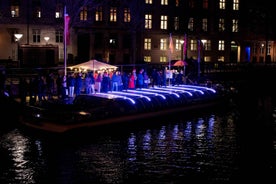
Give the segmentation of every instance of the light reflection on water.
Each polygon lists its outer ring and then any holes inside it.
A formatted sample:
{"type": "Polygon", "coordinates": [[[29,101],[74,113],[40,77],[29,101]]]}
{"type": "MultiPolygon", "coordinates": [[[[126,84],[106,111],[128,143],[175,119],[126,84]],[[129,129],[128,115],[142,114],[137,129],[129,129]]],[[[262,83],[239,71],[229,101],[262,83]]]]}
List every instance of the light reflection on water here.
{"type": "Polygon", "coordinates": [[[228,183],[236,177],[240,169],[238,162],[240,155],[240,150],[238,140],[236,121],[236,117],[231,113],[224,114],[212,114],[187,120],[166,120],[162,123],[151,127],[130,128],[120,127],[108,131],[102,130],[93,131],[88,135],[77,134],[67,135],[66,138],[31,136],[29,132],[25,132],[19,129],[14,129],[0,135],[0,152],[2,156],[0,158],[0,183],[120,183],[182,183],[189,180],[202,181],[209,183],[228,183]]]}

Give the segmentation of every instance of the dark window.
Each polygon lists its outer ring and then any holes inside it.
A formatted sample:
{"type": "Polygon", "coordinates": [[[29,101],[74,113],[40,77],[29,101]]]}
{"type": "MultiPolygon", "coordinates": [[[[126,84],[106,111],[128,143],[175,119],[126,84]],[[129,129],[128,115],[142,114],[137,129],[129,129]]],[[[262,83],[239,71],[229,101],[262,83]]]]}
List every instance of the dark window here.
{"type": "Polygon", "coordinates": [[[125,35],[123,38],[123,48],[127,49],[125,48],[131,48],[131,36],[129,35],[125,35]]]}
{"type": "Polygon", "coordinates": [[[102,47],[103,39],[103,34],[101,33],[96,33],[95,35],[94,48],[97,49],[104,48],[102,47]]]}

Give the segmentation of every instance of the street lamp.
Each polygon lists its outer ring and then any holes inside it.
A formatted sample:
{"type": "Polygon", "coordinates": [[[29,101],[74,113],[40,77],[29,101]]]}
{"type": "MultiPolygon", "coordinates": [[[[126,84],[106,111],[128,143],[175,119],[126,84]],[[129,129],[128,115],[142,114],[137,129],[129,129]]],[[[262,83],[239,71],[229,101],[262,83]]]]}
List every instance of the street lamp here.
{"type": "Polygon", "coordinates": [[[20,47],[19,42],[20,40],[23,36],[23,34],[17,33],[15,35],[14,33],[15,40],[17,43],[17,58],[16,58],[18,62],[18,66],[20,67],[19,54],[19,49],[20,47]]]}
{"type": "Polygon", "coordinates": [[[16,39],[15,41],[18,42],[23,36],[23,34],[16,33],[15,35],[14,33],[14,35],[16,39]]]}
{"type": "Polygon", "coordinates": [[[46,41],[46,45],[48,45],[48,42],[50,38],[51,37],[45,36],[44,39],[46,41]]]}

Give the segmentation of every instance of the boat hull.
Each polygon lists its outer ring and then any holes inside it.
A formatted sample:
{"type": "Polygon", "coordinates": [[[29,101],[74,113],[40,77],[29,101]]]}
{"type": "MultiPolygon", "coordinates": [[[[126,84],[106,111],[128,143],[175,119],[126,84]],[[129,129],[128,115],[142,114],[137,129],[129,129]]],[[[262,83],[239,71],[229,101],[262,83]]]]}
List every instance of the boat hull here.
{"type": "Polygon", "coordinates": [[[207,93],[207,90],[201,90],[206,93],[204,95],[200,90],[200,96],[198,91],[191,93],[184,92],[180,90],[172,88],[173,89],[154,89],[158,91],[141,91],[115,92],[107,94],[89,95],[79,95],[72,104],[48,103],[37,106],[26,106],[24,112],[20,118],[20,124],[28,128],[55,133],[63,133],[76,130],[115,124],[141,122],[140,119],[159,118],[173,114],[183,115],[183,112],[192,112],[219,106],[227,103],[227,98],[223,95],[216,93],[207,93]]]}

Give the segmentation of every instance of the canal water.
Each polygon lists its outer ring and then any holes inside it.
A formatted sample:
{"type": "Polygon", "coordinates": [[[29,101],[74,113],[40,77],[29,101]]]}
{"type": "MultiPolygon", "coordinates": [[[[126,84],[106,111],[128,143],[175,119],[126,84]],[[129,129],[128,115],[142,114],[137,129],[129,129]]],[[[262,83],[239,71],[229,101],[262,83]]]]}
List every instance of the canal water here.
{"type": "Polygon", "coordinates": [[[246,107],[249,112],[242,109],[246,108],[241,104],[237,107],[210,110],[190,115],[183,113],[160,119],[158,118],[139,123],[139,122],[111,127],[105,127],[62,135],[57,135],[36,133],[16,126],[0,132],[0,183],[7,184],[50,184],[81,184],[96,183],[111,184],[130,183],[155,184],[196,183],[200,182],[216,184],[223,184],[254,181],[264,183],[275,183],[275,152],[276,148],[275,129],[275,109],[267,111],[266,106],[261,103],[268,99],[258,99],[258,114],[255,114],[254,108],[246,107]]]}

